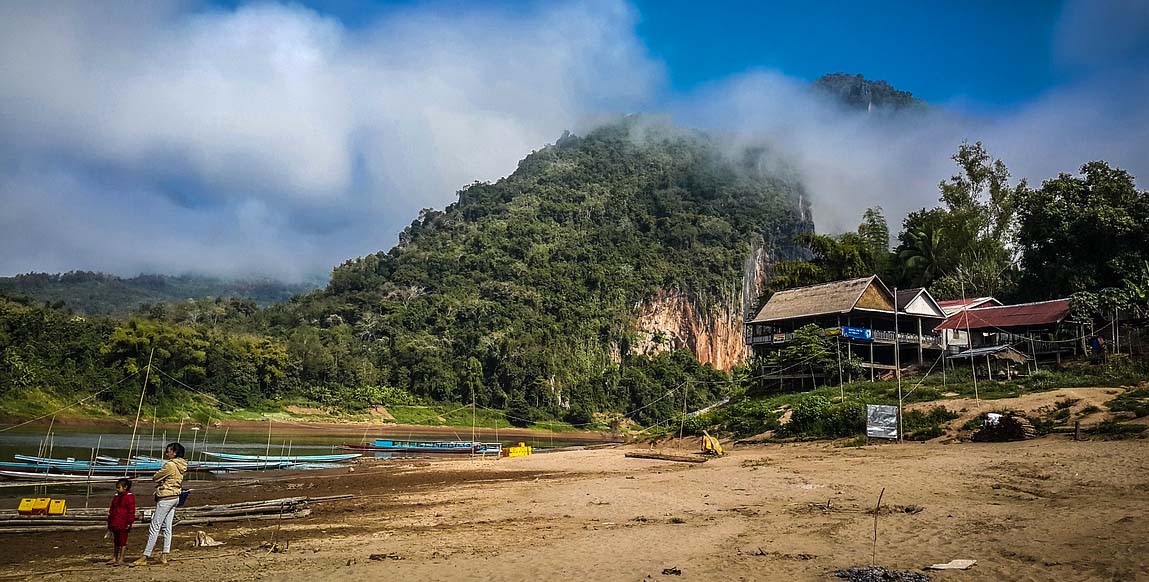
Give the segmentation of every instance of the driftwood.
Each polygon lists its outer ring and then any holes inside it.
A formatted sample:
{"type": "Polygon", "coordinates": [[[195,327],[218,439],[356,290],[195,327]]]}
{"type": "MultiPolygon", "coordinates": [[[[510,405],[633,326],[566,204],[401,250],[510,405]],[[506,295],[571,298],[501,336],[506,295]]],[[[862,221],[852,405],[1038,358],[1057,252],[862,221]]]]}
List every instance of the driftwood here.
{"type": "Polygon", "coordinates": [[[693,463],[704,463],[709,459],[704,457],[700,457],[677,455],[671,455],[659,453],[635,451],[625,453],[626,458],[634,458],[649,459],[671,461],[693,463]]]}

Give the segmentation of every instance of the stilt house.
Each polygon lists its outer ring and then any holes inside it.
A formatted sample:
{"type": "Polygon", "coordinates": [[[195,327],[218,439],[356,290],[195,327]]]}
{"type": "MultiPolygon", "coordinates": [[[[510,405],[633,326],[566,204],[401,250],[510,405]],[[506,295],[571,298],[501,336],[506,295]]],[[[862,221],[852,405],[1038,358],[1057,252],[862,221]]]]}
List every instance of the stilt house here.
{"type": "Polygon", "coordinates": [[[793,331],[811,323],[821,328],[825,335],[837,338],[836,342],[844,343],[848,354],[860,358],[872,378],[875,373],[895,369],[895,361],[903,366],[930,361],[938,357],[942,348],[941,337],[932,330],[944,321],[945,314],[925,289],[913,289],[895,294],[876,276],[859,278],[776,292],[756,315],[746,323],[746,342],[757,355],[765,355],[784,346],[794,338],[793,331]]]}

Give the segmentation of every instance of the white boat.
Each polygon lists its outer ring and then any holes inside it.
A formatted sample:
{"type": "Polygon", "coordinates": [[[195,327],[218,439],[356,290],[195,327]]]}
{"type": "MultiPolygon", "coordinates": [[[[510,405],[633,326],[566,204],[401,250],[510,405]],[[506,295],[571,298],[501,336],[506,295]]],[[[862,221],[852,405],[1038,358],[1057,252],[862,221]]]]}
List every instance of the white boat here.
{"type": "Polygon", "coordinates": [[[0,470],[0,476],[5,477],[10,479],[32,481],[65,481],[88,482],[114,482],[123,477],[119,476],[82,475],[57,473],[38,473],[18,471],[12,471],[0,470]]]}

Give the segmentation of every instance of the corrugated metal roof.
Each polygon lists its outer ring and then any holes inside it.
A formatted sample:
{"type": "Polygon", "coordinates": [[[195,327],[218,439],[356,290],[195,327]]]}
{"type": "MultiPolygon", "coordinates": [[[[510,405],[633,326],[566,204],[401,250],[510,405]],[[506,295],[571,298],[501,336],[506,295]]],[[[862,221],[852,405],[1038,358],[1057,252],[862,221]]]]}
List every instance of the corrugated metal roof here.
{"type": "Polygon", "coordinates": [[[889,295],[888,290],[876,275],[852,280],[840,281],[776,292],[751,322],[766,322],[836,313],[844,313],[853,309],[868,286],[874,282],[889,295]]]}
{"type": "Polygon", "coordinates": [[[1008,345],[995,345],[970,349],[948,356],[949,359],[966,359],[987,356],[992,356],[996,359],[1005,359],[1021,363],[1025,362],[1029,358],[1025,354],[1014,348],[1008,345]]]}
{"type": "Polygon", "coordinates": [[[967,309],[951,316],[935,328],[935,331],[946,330],[991,330],[1032,326],[1041,326],[1059,323],[1068,316],[1070,309],[1068,298],[1048,301],[1015,305],[967,309]]]}
{"type": "Polygon", "coordinates": [[[997,300],[991,297],[981,297],[977,298],[961,299],[954,300],[938,301],[937,304],[947,315],[951,315],[966,308],[982,306],[991,302],[998,305],[1002,305],[997,300]]]}

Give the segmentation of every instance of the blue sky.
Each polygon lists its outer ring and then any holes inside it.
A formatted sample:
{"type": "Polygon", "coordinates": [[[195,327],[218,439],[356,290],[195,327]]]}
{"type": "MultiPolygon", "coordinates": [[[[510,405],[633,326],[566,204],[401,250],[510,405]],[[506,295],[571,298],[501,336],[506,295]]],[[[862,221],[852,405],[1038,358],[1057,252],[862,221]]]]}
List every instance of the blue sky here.
{"type": "Polygon", "coordinates": [[[964,97],[988,105],[1010,105],[1038,94],[1065,79],[1054,63],[1053,39],[1060,8],[1057,2],[1027,1],[996,2],[978,1],[945,3],[912,1],[881,2],[832,1],[822,2],[722,2],[717,10],[713,4],[680,0],[642,0],[636,5],[641,16],[637,32],[655,56],[666,62],[672,90],[688,91],[699,85],[757,68],[774,69],[808,81],[830,72],[860,73],[870,79],[883,79],[926,100],[938,103],[964,97]]]}
{"type": "Polygon", "coordinates": [[[817,228],[828,233],[853,228],[864,208],[881,204],[894,225],[909,211],[937,203],[936,183],[953,172],[949,157],[962,140],[980,140],[1016,174],[1034,183],[1100,158],[1144,177],[1149,164],[1149,2],[1130,0],[1043,2],[720,2],[625,0],[464,2],[457,0],[259,2],[195,0],[136,2],[0,2],[0,274],[83,269],[129,274],[155,272],[298,278],[321,275],[348,258],[387,249],[421,208],[446,206],[465,184],[507,176],[522,157],[568,131],[582,132],[626,112],[666,116],[681,124],[771,146],[780,162],[800,175],[812,200],[817,228]],[[837,109],[809,92],[809,82],[830,71],[882,79],[937,106],[913,119],[879,119],[837,109]]]}
{"type": "MultiPolygon", "coordinates": [[[[1060,58],[1055,47],[1065,3],[1047,0],[928,2],[905,0],[862,2],[838,0],[811,2],[792,0],[768,2],[743,0],[709,3],[686,0],[637,0],[631,4],[637,13],[636,34],[652,56],[665,65],[670,93],[688,92],[706,84],[763,67],[810,81],[831,72],[858,73],[872,79],[883,79],[930,102],[970,101],[987,108],[1008,107],[1032,98],[1096,67],[1076,67],[1060,58]]],[[[309,0],[302,4],[336,17],[353,29],[365,26],[387,15],[428,4],[446,12],[468,6],[468,2],[435,1],[309,0]]],[[[536,3],[506,0],[484,3],[505,11],[530,10],[536,3]]],[[[1113,66],[1133,56],[1124,55],[1113,66]]],[[[1143,59],[1147,44],[1138,51],[1143,59]]],[[[228,1],[219,4],[229,6],[240,4],[228,1]]]]}

